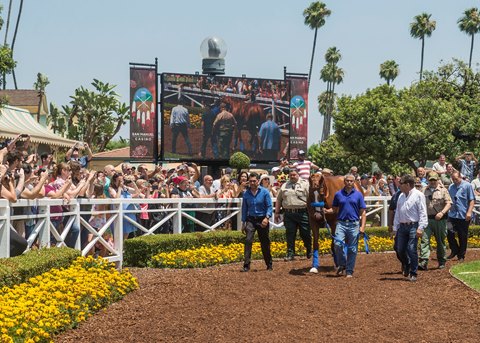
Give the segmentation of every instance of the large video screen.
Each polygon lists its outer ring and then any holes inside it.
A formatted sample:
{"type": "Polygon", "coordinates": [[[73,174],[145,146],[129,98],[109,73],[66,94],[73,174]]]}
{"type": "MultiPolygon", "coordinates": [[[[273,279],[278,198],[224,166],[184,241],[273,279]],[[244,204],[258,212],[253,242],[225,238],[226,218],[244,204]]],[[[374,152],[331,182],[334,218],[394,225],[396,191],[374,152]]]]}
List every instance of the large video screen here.
{"type": "Polygon", "coordinates": [[[164,73],[162,77],[162,148],[164,160],[226,161],[234,152],[241,151],[247,155],[255,162],[272,162],[288,155],[290,124],[290,83],[282,80],[197,75],[164,73]]]}

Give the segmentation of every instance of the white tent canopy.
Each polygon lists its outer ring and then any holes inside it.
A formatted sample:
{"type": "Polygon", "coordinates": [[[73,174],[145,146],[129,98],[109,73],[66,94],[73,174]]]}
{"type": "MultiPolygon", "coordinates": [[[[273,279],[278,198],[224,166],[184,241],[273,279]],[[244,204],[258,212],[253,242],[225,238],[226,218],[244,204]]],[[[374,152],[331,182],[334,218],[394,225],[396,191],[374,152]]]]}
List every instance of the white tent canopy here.
{"type": "Polygon", "coordinates": [[[30,135],[32,143],[46,144],[51,146],[70,147],[74,145],[75,141],[61,137],[57,135],[47,128],[38,123],[31,115],[30,112],[20,108],[9,106],[4,106],[0,108],[0,138],[7,139],[15,138],[19,134],[26,134],[30,135]]]}

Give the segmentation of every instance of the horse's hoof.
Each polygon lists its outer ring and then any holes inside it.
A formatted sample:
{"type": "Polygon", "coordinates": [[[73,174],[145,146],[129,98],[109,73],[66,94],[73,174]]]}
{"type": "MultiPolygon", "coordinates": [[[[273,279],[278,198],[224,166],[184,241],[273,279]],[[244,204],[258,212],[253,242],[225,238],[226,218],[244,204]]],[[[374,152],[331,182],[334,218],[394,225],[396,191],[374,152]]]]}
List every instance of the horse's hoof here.
{"type": "Polygon", "coordinates": [[[314,267],[312,267],[309,272],[312,273],[318,274],[316,273],[318,273],[318,269],[314,267]]]}

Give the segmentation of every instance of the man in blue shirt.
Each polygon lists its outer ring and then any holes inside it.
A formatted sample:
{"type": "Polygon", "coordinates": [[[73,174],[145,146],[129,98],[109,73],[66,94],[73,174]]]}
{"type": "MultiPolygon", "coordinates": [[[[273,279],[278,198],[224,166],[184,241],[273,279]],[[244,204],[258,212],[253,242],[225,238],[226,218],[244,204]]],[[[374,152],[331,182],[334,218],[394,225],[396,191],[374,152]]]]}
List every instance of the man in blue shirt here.
{"type": "Polygon", "coordinates": [[[184,138],[188,151],[188,155],[191,156],[192,154],[192,146],[189,137],[188,133],[188,129],[190,126],[190,117],[187,109],[183,106],[181,102],[178,105],[172,108],[171,113],[170,123],[170,127],[172,131],[172,153],[176,153],[177,138],[181,134],[184,138]]]}
{"type": "Polygon", "coordinates": [[[86,143],[77,142],[73,147],[68,150],[65,156],[65,162],[75,161],[79,162],[82,168],[87,168],[88,164],[92,159],[93,158],[93,154],[88,144],[86,143]],[[82,156],[80,157],[79,149],[85,149],[87,152],[87,156],[82,156]]]}
{"type": "Polygon", "coordinates": [[[266,117],[267,121],[262,124],[259,131],[260,141],[260,145],[263,155],[264,160],[273,161],[278,161],[278,153],[280,149],[280,131],[279,127],[273,120],[273,115],[269,112],[266,117]]]}
{"type": "Polygon", "coordinates": [[[272,202],[270,194],[268,190],[259,186],[259,175],[255,173],[251,173],[249,177],[249,186],[243,196],[242,215],[242,231],[246,236],[244,255],[245,256],[244,265],[241,271],[246,272],[250,271],[250,263],[252,247],[255,231],[257,231],[261,246],[262,253],[268,270],[272,270],[272,258],[270,249],[269,228],[269,220],[272,216],[272,202]]]}
{"type": "Polygon", "coordinates": [[[467,248],[468,230],[475,202],[475,198],[472,186],[467,182],[463,180],[459,172],[456,171],[452,173],[451,178],[453,182],[449,187],[449,193],[452,200],[452,205],[449,211],[449,221],[451,225],[447,225],[448,229],[447,235],[447,239],[452,253],[446,259],[451,259],[457,256],[459,261],[463,262],[467,248]],[[458,232],[458,243],[455,237],[455,232],[458,232]]]}
{"type": "Polygon", "coordinates": [[[337,269],[337,276],[346,271],[346,276],[350,278],[353,274],[355,265],[358,246],[358,239],[359,233],[364,233],[366,220],[365,212],[366,206],[362,194],[354,188],[355,177],[351,174],[347,174],[344,179],[344,188],[335,194],[332,206],[332,212],[337,214],[337,221],[335,235],[335,254],[337,257],[338,268],[337,269]],[[344,253],[344,246],[346,247],[347,253],[344,253]]]}
{"type": "Polygon", "coordinates": [[[471,182],[474,178],[475,173],[475,169],[478,163],[478,160],[477,160],[472,152],[465,152],[464,154],[457,156],[455,160],[459,163],[460,168],[460,172],[465,176],[468,182],[471,182]]]}

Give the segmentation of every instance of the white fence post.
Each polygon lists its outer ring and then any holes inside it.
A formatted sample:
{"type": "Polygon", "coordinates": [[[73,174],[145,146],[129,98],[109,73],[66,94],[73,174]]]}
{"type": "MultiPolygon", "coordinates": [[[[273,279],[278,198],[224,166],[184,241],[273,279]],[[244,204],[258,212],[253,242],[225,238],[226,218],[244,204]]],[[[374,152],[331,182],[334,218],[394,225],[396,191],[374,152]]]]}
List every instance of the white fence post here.
{"type": "Polygon", "coordinates": [[[0,258],[5,257],[10,257],[10,211],[9,202],[6,200],[0,200],[0,258]]]}
{"type": "Polygon", "coordinates": [[[384,227],[388,226],[388,208],[389,206],[387,197],[383,197],[383,203],[382,216],[382,220],[381,225],[384,227]]]}
{"type": "Polygon", "coordinates": [[[182,233],[182,204],[180,201],[173,205],[177,207],[177,213],[174,215],[173,220],[173,233],[175,234],[182,233]]]}

